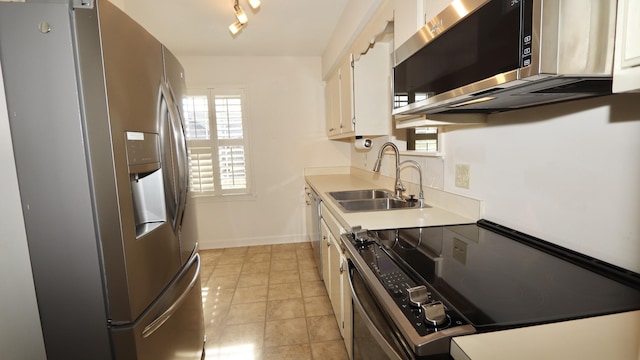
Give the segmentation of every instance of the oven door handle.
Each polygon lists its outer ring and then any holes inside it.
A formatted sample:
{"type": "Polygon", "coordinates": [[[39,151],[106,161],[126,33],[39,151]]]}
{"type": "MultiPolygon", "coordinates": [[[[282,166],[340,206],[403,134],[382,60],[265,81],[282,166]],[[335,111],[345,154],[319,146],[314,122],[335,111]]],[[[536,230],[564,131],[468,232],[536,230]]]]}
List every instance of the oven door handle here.
{"type": "MultiPolygon", "coordinates": [[[[352,273],[350,268],[348,274],[350,288],[352,296],[353,303],[357,310],[360,314],[366,327],[367,327],[374,339],[382,348],[386,355],[392,360],[403,360],[403,358],[397,353],[393,347],[382,334],[377,328],[371,319],[367,314],[362,304],[359,299],[354,287],[352,277],[352,273]]],[[[354,268],[355,272],[358,270],[354,268]]]]}

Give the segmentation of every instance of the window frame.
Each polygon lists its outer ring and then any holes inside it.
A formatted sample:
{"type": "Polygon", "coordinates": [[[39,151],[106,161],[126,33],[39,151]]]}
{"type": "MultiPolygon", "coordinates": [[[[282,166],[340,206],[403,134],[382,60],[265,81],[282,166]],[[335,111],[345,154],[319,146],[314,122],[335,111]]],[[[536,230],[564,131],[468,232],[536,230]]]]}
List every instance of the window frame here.
{"type": "MultiPolygon", "coordinates": [[[[246,88],[238,86],[213,87],[190,89],[186,91],[185,98],[197,96],[207,96],[207,103],[209,134],[209,139],[191,139],[185,134],[189,155],[189,183],[193,185],[192,170],[192,150],[202,153],[204,149],[211,149],[208,153],[211,159],[212,183],[212,190],[199,191],[190,190],[190,196],[194,198],[208,198],[217,200],[242,199],[254,199],[251,160],[248,119],[246,88]],[[218,132],[218,122],[216,116],[216,96],[238,96],[241,100],[242,138],[220,139],[218,132]],[[244,164],[244,179],[247,186],[240,188],[222,189],[222,176],[220,157],[220,149],[228,146],[238,146],[243,148],[244,164]]],[[[185,116],[185,132],[188,125],[185,116]]]]}
{"type": "Polygon", "coordinates": [[[443,156],[442,150],[443,146],[443,143],[441,135],[442,133],[442,128],[438,126],[417,126],[415,127],[407,128],[406,131],[407,149],[406,154],[414,156],[424,156],[439,157],[443,156]],[[415,150],[415,140],[436,140],[436,151],[429,151],[415,150]],[[423,128],[436,128],[436,133],[420,134],[416,134],[416,129],[420,129],[423,128]]]}

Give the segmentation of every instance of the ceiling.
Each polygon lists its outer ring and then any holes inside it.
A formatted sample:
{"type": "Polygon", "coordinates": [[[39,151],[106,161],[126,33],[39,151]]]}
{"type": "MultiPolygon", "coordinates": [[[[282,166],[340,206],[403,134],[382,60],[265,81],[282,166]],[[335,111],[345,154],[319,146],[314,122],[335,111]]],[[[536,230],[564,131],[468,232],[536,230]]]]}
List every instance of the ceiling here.
{"type": "Polygon", "coordinates": [[[348,0],[262,0],[262,4],[258,10],[252,10],[247,0],[239,0],[240,5],[248,16],[249,20],[246,27],[234,37],[228,30],[228,26],[236,20],[233,10],[234,0],[120,0],[113,3],[120,3],[124,10],[162,42],[176,55],[229,56],[321,56],[339,20],[348,0]]]}

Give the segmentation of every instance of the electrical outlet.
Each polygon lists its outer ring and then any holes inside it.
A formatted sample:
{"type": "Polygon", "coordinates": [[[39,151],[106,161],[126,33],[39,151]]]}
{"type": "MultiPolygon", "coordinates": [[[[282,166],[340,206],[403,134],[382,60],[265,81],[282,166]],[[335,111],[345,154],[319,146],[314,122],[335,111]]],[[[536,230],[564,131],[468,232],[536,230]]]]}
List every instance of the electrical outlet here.
{"type": "Polygon", "coordinates": [[[469,189],[470,185],[470,165],[466,164],[456,164],[455,169],[455,186],[461,188],[469,189]]]}

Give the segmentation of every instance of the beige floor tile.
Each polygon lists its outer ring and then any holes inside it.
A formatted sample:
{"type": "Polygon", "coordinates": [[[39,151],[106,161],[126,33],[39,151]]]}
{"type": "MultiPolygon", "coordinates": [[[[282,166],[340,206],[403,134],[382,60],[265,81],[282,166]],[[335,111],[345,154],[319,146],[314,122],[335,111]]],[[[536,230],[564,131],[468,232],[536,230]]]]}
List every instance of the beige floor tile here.
{"type": "Polygon", "coordinates": [[[223,252],[223,249],[215,249],[213,250],[200,250],[199,252],[201,259],[202,266],[215,265],[221,256],[223,252]]]}
{"type": "Polygon", "coordinates": [[[295,250],[281,251],[272,250],[271,259],[274,262],[290,262],[288,261],[296,262],[297,260],[297,256],[295,250]]]}
{"type": "Polygon", "coordinates": [[[267,301],[267,305],[266,320],[279,320],[297,318],[301,318],[305,316],[304,305],[303,301],[300,297],[296,299],[278,300],[267,301]]]}
{"type": "Polygon", "coordinates": [[[312,358],[314,360],[348,360],[348,355],[345,348],[344,344],[342,340],[314,343],[311,344],[312,358]]]}
{"type": "Polygon", "coordinates": [[[222,325],[217,323],[205,326],[205,330],[206,340],[205,347],[206,349],[207,345],[215,344],[219,343],[221,337],[224,329],[222,325]]]}
{"type": "Polygon", "coordinates": [[[270,281],[270,277],[268,272],[263,273],[241,273],[237,283],[238,288],[244,287],[261,286],[267,286],[270,281]]]}
{"type": "Polygon", "coordinates": [[[227,325],[223,327],[223,330],[218,344],[221,346],[229,346],[250,345],[255,349],[259,349],[260,354],[264,343],[265,330],[264,323],[258,323],[243,324],[231,325],[227,325]]]}
{"type": "Polygon", "coordinates": [[[209,345],[206,349],[206,355],[204,360],[262,360],[262,348],[256,348],[254,344],[240,344],[222,345],[218,344],[216,345],[209,345]]]}
{"type": "Polygon", "coordinates": [[[302,271],[310,271],[312,270],[317,271],[317,265],[314,259],[303,259],[299,258],[298,261],[298,268],[302,271]]]}
{"type": "Polygon", "coordinates": [[[316,281],[321,280],[319,274],[319,272],[317,268],[312,268],[314,269],[301,269],[300,272],[300,277],[301,281],[316,281]]]}
{"type": "Polygon", "coordinates": [[[234,289],[237,285],[239,277],[239,274],[231,274],[229,275],[221,275],[211,276],[207,282],[203,284],[203,291],[205,288],[209,291],[224,289],[234,289]]]}
{"type": "Polygon", "coordinates": [[[270,261],[256,262],[250,262],[248,261],[243,264],[243,267],[241,271],[243,273],[268,273],[270,270],[270,261]]]}
{"type": "Polygon", "coordinates": [[[273,284],[269,285],[268,294],[268,300],[279,300],[297,298],[302,298],[302,293],[301,288],[299,283],[286,283],[284,284],[273,284]]]}
{"type": "Polygon", "coordinates": [[[298,267],[297,262],[294,257],[294,259],[293,260],[289,260],[277,261],[273,259],[272,258],[271,265],[271,271],[277,272],[276,271],[298,270],[298,267]]]}
{"type": "Polygon", "coordinates": [[[232,299],[235,291],[234,289],[211,289],[206,292],[206,296],[203,296],[203,306],[204,308],[208,307],[211,308],[214,306],[226,305],[230,305],[232,299]]]}
{"type": "Polygon", "coordinates": [[[242,263],[234,263],[232,264],[218,264],[214,269],[211,276],[231,275],[235,274],[239,274],[242,268],[242,263]]]}
{"type": "Polygon", "coordinates": [[[340,340],[341,338],[340,332],[338,328],[336,320],[333,315],[322,315],[324,316],[312,317],[308,317],[306,318],[310,341],[313,343],[334,340],[340,340]]]}
{"type": "MultiPolygon", "coordinates": [[[[275,347],[266,347],[263,356],[263,360],[311,360],[311,353],[310,346],[306,344],[302,344],[298,345],[275,347]]],[[[323,359],[326,360],[333,360],[328,358],[323,359]]]]}
{"type": "Polygon", "coordinates": [[[232,304],[242,304],[258,302],[263,302],[267,300],[268,288],[265,284],[261,286],[254,286],[241,288],[237,288],[235,292],[232,300],[232,304]]]}
{"type": "Polygon", "coordinates": [[[267,303],[265,302],[261,302],[242,304],[232,304],[229,308],[226,318],[224,320],[224,325],[231,325],[252,323],[259,322],[263,323],[266,318],[267,303]]]}
{"type": "Polygon", "coordinates": [[[309,247],[310,248],[297,248],[296,251],[297,256],[300,260],[300,258],[305,258],[314,259],[315,257],[315,253],[313,249],[309,247]]]}
{"type": "Polygon", "coordinates": [[[230,305],[226,304],[222,305],[218,304],[215,305],[203,307],[204,321],[206,327],[212,327],[217,328],[223,325],[229,309],[230,305]]]}
{"type": "Polygon", "coordinates": [[[249,247],[246,254],[248,255],[262,253],[271,253],[272,251],[272,245],[262,245],[260,246],[253,246],[249,247]]]}
{"type": "Polygon", "coordinates": [[[274,253],[278,253],[291,252],[291,251],[295,252],[296,247],[296,243],[286,243],[284,244],[276,244],[272,245],[272,252],[274,253]]]}
{"type": "Polygon", "coordinates": [[[328,315],[332,315],[333,311],[331,303],[328,296],[321,296],[317,297],[304,297],[305,315],[308,317],[315,316],[328,315]]]}
{"type": "Polygon", "coordinates": [[[235,264],[243,264],[245,260],[246,256],[246,255],[242,254],[244,255],[222,255],[217,262],[218,265],[235,264]]]}
{"type": "Polygon", "coordinates": [[[263,252],[261,253],[247,253],[246,257],[245,262],[270,262],[271,260],[271,252],[263,252]]]}
{"type": "Polygon", "coordinates": [[[272,284],[295,283],[300,283],[300,277],[298,272],[296,268],[296,270],[278,271],[274,271],[269,274],[269,284],[274,285],[272,284]]]}
{"type": "Polygon", "coordinates": [[[247,251],[248,251],[248,247],[235,247],[233,248],[227,248],[223,249],[223,251],[222,255],[225,256],[245,255],[246,255],[247,251]]]}
{"type": "Polygon", "coordinates": [[[202,266],[201,268],[200,275],[201,283],[204,284],[208,281],[215,267],[215,265],[208,265],[206,266],[202,266]]]}
{"type": "Polygon", "coordinates": [[[302,289],[303,297],[309,297],[326,296],[327,294],[324,282],[320,281],[306,281],[301,284],[302,289]]]}
{"type": "Polygon", "coordinates": [[[308,344],[309,340],[306,328],[306,323],[304,318],[299,318],[295,319],[266,321],[265,336],[264,343],[266,347],[302,344],[308,344]]]}

